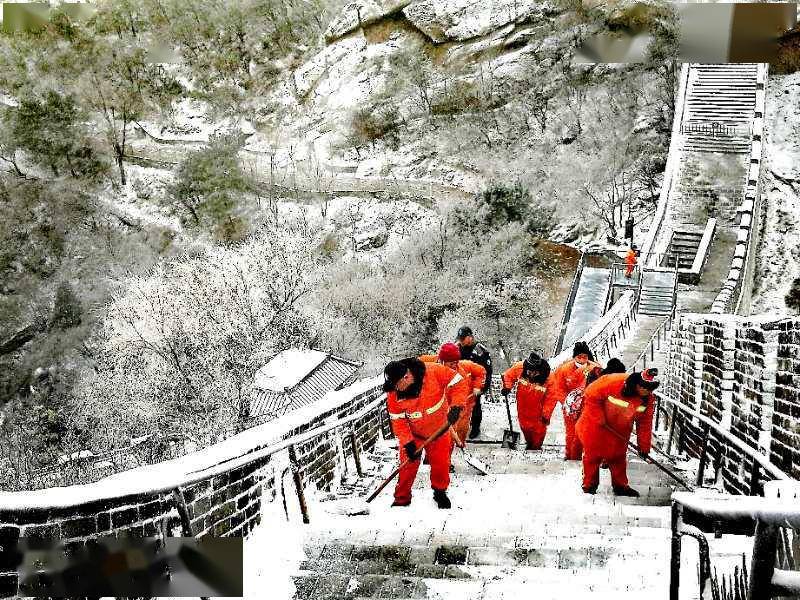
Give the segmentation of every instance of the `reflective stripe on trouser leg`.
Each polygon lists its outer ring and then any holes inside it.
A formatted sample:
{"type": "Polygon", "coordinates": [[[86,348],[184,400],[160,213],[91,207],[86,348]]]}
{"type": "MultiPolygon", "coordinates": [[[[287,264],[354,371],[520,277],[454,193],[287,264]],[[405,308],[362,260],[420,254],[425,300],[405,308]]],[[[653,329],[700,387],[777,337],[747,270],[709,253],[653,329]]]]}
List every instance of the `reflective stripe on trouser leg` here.
{"type": "Polygon", "coordinates": [[[449,466],[450,468],[451,437],[448,431],[444,434],[429,444],[425,449],[430,463],[430,481],[432,489],[441,490],[447,490],[450,480],[449,466]]]}
{"type": "Polygon", "coordinates": [[[582,461],[583,469],[583,479],[582,486],[585,488],[591,488],[599,485],[599,473],[600,465],[603,459],[598,456],[592,455],[584,452],[582,461]]]}
{"type": "Polygon", "coordinates": [[[625,453],[620,456],[616,457],[607,460],[611,474],[612,481],[612,485],[620,487],[628,487],[629,483],[626,470],[627,463],[625,453]]]}

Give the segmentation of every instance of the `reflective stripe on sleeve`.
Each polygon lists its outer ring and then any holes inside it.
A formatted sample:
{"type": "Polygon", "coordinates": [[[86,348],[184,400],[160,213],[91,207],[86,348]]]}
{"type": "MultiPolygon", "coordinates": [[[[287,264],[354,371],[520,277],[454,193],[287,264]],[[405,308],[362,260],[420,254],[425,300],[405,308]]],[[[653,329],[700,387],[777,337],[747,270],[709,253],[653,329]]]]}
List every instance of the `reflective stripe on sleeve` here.
{"type": "Polygon", "coordinates": [[[440,409],[444,403],[444,398],[442,398],[437,404],[425,410],[425,411],[428,415],[432,414],[440,409]]]}
{"type": "Polygon", "coordinates": [[[457,373],[451,380],[447,385],[447,387],[451,387],[462,381],[463,377],[462,378],[461,374],[457,373]]]}
{"type": "Polygon", "coordinates": [[[394,420],[401,419],[406,417],[406,413],[404,412],[402,413],[389,413],[389,415],[390,419],[394,420]]]}
{"type": "Polygon", "coordinates": [[[642,413],[646,411],[646,406],[640,406],[636,408],[636,411],[642,413]]]}
{"type": "Polygon", "coordinates": [[[621,407],[627,407],[629,406],[629,402],[620,399],[613,396],[608,396],[608,401],[611,403],[621,407]]]}

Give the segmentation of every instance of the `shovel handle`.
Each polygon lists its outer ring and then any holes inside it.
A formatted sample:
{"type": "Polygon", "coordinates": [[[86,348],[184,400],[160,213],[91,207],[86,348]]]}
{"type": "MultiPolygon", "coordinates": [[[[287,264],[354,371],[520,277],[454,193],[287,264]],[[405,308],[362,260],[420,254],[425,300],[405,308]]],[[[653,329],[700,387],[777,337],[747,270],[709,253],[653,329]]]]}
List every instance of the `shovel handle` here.
{"type": "MultiPolygon", "coordinates": [[[[409,457],[396,468],[392,472],[366,500],[367,504],[368,503],[375,499],[380,492],[397,476],[401,469],[412,461],[409,457]]],[[[426,446],[439,437],[450,427],[449,423],[445,423],[441,428],[424,441],[417,451],[418,459],[421,455],[421,452],[426,446]]]]}
{"type": "Polygon", "coordinates": [[[456,446],[457,446],[462,449],[464,449],[465,445],[458,435],[453,426],[450,426],[450,433],[456,446]]]}
{"type": "MultiPolygon", "coordinates": [[[[654,459],[647,454],[643,456],[649,463],[655,466],[672,478],[681,485],[690,491],[694,491],[694,489],[687,484],[684,480],[654,459]]],[[[619,439],[625,441],[628,447],[641,455],[639,447],[627,440],[615,430],[605,423],[603,427],[609,431],[619,439]]]]}

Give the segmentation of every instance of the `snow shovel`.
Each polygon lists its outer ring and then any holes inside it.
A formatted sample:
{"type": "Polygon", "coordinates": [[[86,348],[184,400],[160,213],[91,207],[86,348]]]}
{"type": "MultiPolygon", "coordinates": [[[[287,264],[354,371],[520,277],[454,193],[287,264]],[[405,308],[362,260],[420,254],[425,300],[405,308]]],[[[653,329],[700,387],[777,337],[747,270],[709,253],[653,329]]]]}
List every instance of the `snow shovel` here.
{"type": "Polygon", "coordinates": [[[464,443],[460,438],[452,426],[451,425],[450,430],[451,435],[456,446],[460,447],[464,461],[483,475],[487,475],[489,472],[488,466],[478,459],[471,456],[466,452],[464,443]]]}
{"type": "MultiPolygon", "coordinates": [[[[368,503],[375,499],[382,490],[399,474],[400,470],[410,462],[412,461],[409,457],[397,467],[378,487],[365,501],[368,503]]],[[[426,446],[439,437],[450,427],[449,423],[445,423],[443,426],[423,442],[421,446],[417,450],[417,460],[421,459],[421,452],[426,446]]]]}
{"type": "Polygon", "coordinates": [[[514,450],[517,449],[517,445],[520,437],[520,432],[514,431],[509,403],[507,393],[504,397],[506,407],[509,426],[509,429],[504,430],[503,434],[502,447],[514,450]]]}

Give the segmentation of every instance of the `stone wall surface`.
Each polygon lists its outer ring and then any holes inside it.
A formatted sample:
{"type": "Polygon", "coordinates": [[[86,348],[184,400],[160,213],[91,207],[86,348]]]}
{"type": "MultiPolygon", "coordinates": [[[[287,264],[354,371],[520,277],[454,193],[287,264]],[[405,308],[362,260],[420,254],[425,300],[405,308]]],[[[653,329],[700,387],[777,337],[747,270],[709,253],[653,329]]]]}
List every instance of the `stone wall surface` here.
{"type": "MultiPolygon", "coordinates": [[[[226,453],[215,452],[215,448],[142,469],[135,469],[112,476],[116,485],[91,484],[28,492],[0,493],[0,546],[12,545],[21,537],[63,541],[66,553],[73,552],[90,540],[100,537],[205,536],[226,536],[245,537],[260,523],[262,503],[274,501],[282,478],[290,467],[286,448],[270,455],[265,449],[336,420],[355,414],[374,404],[363,416],[346,425],[296,445],[297,466],[307,489],[329,490],[352,452],[351,432],[360,448],[372,448],[380,434],[390,436],[384,402],[375,402],[384,395],[374,380],[362,381],[334,393],[334,397],[321,401],[315,415],[312,407],[305,407],[305,414],[293,414],[245,432],[220,444],[228,447],[226,453]],[[174,489],[163,489],[171,477],[183,495],[192,532],[183,531],[174,489]],[[213,476],[186,484],[190,472],[217,467],[213,476]],[[123,490],[141,488],[137,493],[107,493],[116,486],[123,490]],[[228,470],[218,468],[227,461],[236,464],[228,470]],[[246,460],[247,454],[255,454],[252,461],[246,460]],[[187,465],[183,470],[175,468],[176,464],[187,465]]],[[[0,598],[26,594],[17,572],[0,562],[0,598]]]]}
{"type": "MultiPolygon", "coordinates": [[[[683,314],[678,318],[671,337],[665,388],[666,395],[715,422],[721,429],[763,455],[790,477],[800,478],[800,318],[777,320],[769,316],[743,317],[720,315],[683,314]]],[[[700,457],[705,446],[709,462],[727,492],[745,494],[759,491],[762,482],[772,478],[754,467],[753,460],[695,417],[676,421],[672,443],[692,457],[700,457]]]]}

